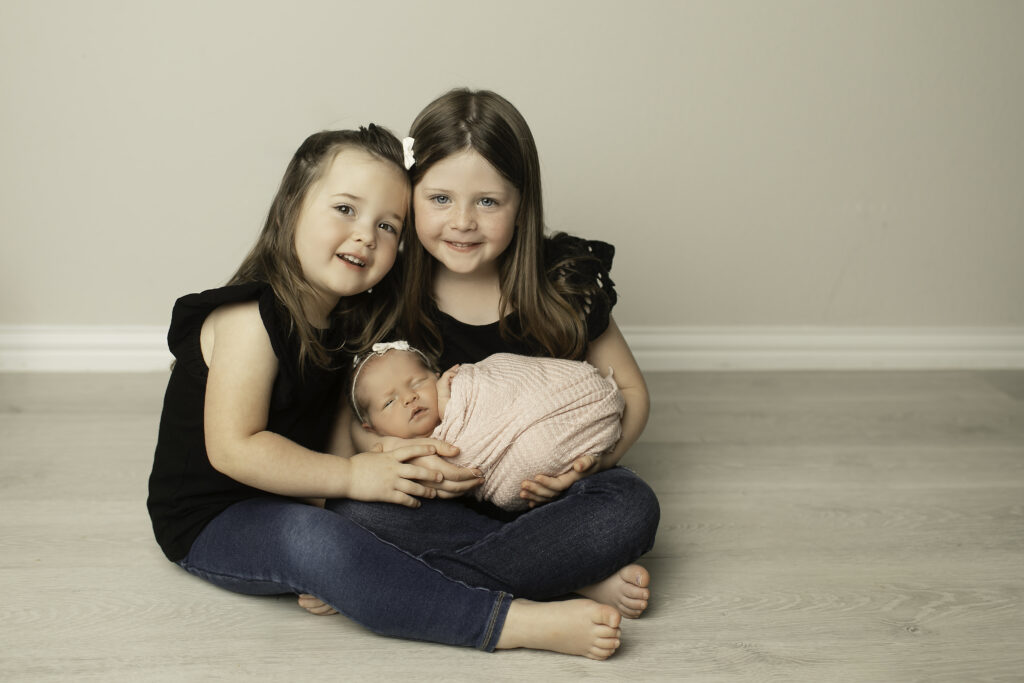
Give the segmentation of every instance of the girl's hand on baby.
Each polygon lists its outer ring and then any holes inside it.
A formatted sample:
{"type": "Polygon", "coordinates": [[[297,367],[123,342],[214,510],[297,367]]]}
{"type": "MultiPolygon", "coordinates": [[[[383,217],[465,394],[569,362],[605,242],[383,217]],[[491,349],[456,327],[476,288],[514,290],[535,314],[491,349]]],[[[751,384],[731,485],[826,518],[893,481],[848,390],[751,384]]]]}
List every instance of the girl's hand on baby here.
{"type": "Polygon", "coordinates": [[[530,508],[552,501],[560,495],[573,484],[598,470],[598,459],[590,455],[583,455],[575,460],[570,470],[555,477],[543,475],[537,475],[531,480],[523,481],[521,487],[520,498],[527,500],[530,508]]]}
{"type": "Polygon", "coordinates": [[[375,442],[373,448],[382,448],[387,451],[397,451],[403,448],[413,446],[422,446],[434,448],[431,454],[443,457],[451,457],[459,454],[459,448],[440,440],[427,437],[407,439],[391,436],[374,436],[375,442]]]}
{"type": "Polygon", "coordinates": [[[421,484],[430,489],[431,493],[423,497],[453,498],[463,495],[483,482],[481,470],[456,466],[446,462],[444,458],[458,455],[459,451],[457,447],[440,440],[430,438],[406,439],[388,436],[379,437],[372,449],[377,452],[385,448],[390,451],[398,452],[405,448],[414,447],[424,447],[430,449],[426,454],[411,458],[407,462],[411,465],[416,465],[429,471],[429,477],[419,478],[421,484]]]}
{"type": "Polygon", "coordinates": [[[434,489],[438,498],[445,499],[459,497],[483,483],[482,471],[478,469],[456,466],[435,455],[416,458],[410,462],[426,467],[441,474],[444,480],[438,482],[424,482],[425,485],[434,489]]]}
{"type": "Polygon", "coordinates": [[[381,444],[376,444],[370,452],[356,454],[348,459],[349,465],[348,485],[345,497],[356,500],[390,502],[414,508],[421,504],[417,497],[432,498],[437,495],[435,489],[425,485],[426,482],[439,483],[443,480],[442,474],[422,466],[413,464],[407,461],[436,453],[436,448],[431,445],[412,445],[385,452],[381,444]]]}

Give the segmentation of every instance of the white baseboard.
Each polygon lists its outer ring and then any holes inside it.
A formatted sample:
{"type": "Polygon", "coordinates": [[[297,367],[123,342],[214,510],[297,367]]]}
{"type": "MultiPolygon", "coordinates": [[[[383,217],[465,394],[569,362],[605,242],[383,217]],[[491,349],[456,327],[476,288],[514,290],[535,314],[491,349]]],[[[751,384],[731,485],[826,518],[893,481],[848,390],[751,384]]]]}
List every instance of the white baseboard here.
{"type": "MultiPolygon", "coordinates": [[[[805,369],[829,370],[886,369],[1024,369],[1024,328],[924,328],[668,327],[626,326],[622,329],[643,371],[704,370],[782,370],[805,369]]],[[[162,326],[40,326],[0,325],[0,372],[128,372],[167,371],[172,358],[166,347],[166,328],[162,326]]]]}
{"type": "Polygon", "coordinates": [[[166,338],[167,330],[165,326],[74,326],[52,325],[0,325],[0,371],[37,372],[126,372],[167,371],[173,358],[168,350],[166,338]]]}
{"type": "Polygon", "coordinates": [[[643,371],[706,370],[853,370],[880,369],[905,370],[929,369],[1024,369],[1024,328],[822,328],[798,327],[623,327],[623,332],[643,371]]]}

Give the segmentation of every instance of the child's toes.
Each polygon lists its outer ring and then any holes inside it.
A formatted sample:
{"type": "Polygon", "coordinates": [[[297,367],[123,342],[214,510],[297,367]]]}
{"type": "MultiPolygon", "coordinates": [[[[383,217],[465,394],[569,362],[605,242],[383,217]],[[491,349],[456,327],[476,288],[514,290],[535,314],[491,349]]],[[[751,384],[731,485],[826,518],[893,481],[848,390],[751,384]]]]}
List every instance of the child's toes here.
{"type": "Polygon", "coordinates": [[[614,607],[607,605],[600,605],[601,608],[596,616],[594,620],[595,623],[605,625],[616,629],[620,626],[621,616],[618,611],[614,607]]]}
{"type": "Polygon", "coordinates": [[[631,565],[620,570],[619,575],[625,582],[643,588],[647,587],[650,582],[650,574],[647,569],[639,565],[631,565]]]}
{"type": "Polygon", "coordinates": [[[628,598],[645,600],[649,599],[650,593],[648,589],[635,586],[631,584],[625,584],[622,591],[623,595],[628,598]]]}
{"type": "Polygon", "coordinates": [[[642,587],[648,586],[650,582],[650,574],[644,567],[639,567],[635,577],[635,585],[642,587]]]}
{"type": "Polygon", "coordinates": [[[615,649],[605,649],[593,647],[587,652],[586,657],[592,659],[601,661],[609,658],[615,651],[615,649]]]}
{"type": "Polygon", "coordinates": [[[634,599],[624,598],[620,604],[627,609],[633,611],[642,611],[647,608],[648,602],[644,599],[634,599]]]}

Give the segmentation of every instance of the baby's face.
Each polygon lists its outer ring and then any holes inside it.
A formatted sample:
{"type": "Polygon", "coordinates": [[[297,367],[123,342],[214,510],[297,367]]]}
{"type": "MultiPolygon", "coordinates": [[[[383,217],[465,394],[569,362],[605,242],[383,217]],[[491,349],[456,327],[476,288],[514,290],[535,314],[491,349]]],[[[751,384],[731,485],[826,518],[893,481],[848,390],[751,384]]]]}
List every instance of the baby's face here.
{"type": "Polygon", "coordinates": [[[371,358],[363,367],[358,377],[357,400],[365,407],[365,416],[376,433],[404,438],[410,438],[429,435],[440,421],[438,410],[437,376],[427,368],[416,353],[392,350],[380,357],[371,358]]]}

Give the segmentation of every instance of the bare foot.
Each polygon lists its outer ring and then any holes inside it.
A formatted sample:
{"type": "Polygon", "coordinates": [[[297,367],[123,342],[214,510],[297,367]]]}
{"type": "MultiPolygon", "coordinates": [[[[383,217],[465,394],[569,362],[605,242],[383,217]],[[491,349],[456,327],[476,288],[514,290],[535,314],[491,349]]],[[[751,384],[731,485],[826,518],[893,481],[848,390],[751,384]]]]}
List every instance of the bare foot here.
{"type": "Polygon", "coordinates": [[[311,613],[320,616],[327,616],[337,614],[337,611],[311,594],[300,594],[298,598],[298,604],[311,613]]]}
{"type": "Polygon", "coordinates": [[[579,594],[615,608],[626,618],[638,618],[647,607],[650,596],[650,574],[643,566],[632,564],[624,567],[604,580],[576,591],[579,594]]]}
{"type": "Polygon", "coordinates": [[[620,645],[621,632],[619,626],[621,617],[615,609],[587,599],[580,599],[552,602],[534,602],[517,598],[510,606],[496,649],[530,648],[583,656],[597,660],[604,660],[611,656],[620,645]]]}

